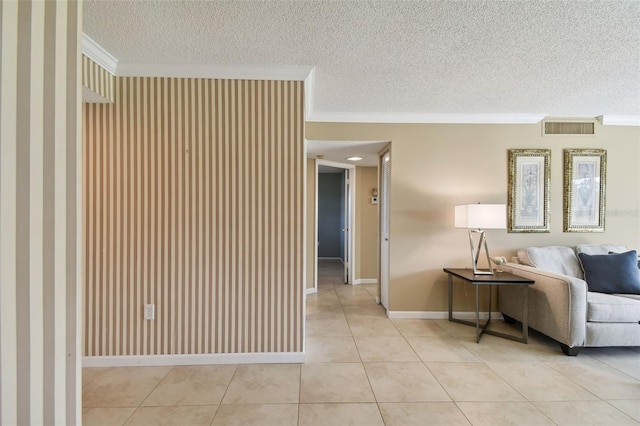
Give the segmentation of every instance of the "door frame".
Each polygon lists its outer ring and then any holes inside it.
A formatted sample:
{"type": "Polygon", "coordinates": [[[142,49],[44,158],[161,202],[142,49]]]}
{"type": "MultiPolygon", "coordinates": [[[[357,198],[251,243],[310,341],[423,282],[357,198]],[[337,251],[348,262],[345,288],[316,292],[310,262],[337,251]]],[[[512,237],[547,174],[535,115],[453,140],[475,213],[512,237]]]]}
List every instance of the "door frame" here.
{"type": "Polygon", "coordinates": [[[389,305],[390,300],[389,295],[390,273],[390,200],[391,156],[391,143],[379,152],[379,165],[378,169],[379,177],[379,197],[378,222],[379,226],[378,263],[379,272],[378,273],[379,278],[378,295],[378,301],[389,313],[389,305]],[[384,157],[389,155],[389,172],[388,181],[389,185],[387,197],[388,208],[387,209],[387,232],[386,269],[387,275],[383,277],[383,242],[384,236],[382,231],[383,225],[383,199],[382,194],[383,188],[383,184],[382,180],[384,164],[384,157]],[[387,306],[383,305],[385,301],[387,306]],[[382,288],[385,284],[385,289],[382,288]]]}
{"type": "Polygon", "coordinates": [[[355,259],[356,224],[355,206],[356,172],[356,166],[352,164],[347,164],[321,159],[316,159],[315,164],[315,216],[314,232],[315,244],[315,259],[314,288],[317,293],[318,286],[318,195],[319,165],[322,165],[349,170],[349,197],[345,192],[345,205],[349,202],[348,210],[349,214],[346,222],[348,243],[348,265],[347,284],[353,285],[354,281],[355,259]]]}

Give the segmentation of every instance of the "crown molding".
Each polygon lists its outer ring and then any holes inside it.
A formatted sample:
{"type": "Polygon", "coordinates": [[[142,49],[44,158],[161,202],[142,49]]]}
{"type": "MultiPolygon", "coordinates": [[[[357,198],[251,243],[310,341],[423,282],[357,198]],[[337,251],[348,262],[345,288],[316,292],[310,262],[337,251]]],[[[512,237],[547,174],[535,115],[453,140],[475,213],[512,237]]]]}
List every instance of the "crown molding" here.
{"type": "Polygon", "coordinates": [[[206,78],[229,79],[266,80],[304,81],[314,68],[310,66],[273,66],[231,65],[193,64],[149,64],[125,63],[119,62],[116,76],[172,77],[179,78],[206,78]]]}
{"type": "Polygon", "coordinates": [[[606,125],[631,126],[640,126],[640,116],[629,116],[607,115],[603,115],[596,118],[601,124],[606,125]]]}
{"type": "Polygon", "coordinates": [[[315,88],[315,67],[313,67],[304,81],[304,90],[305,112],[305,117],[310,117],[313,113],[314,98],[315,88]]]}
{"type": "Polygon", "coordinates": [[[82,32],[81,43],[81,49],[83,54],[109,72],[113,75],[116,75],[116,71],[118,67],[118,60],[88,36],[82,32]]]}
{"type": "Polygon", "coordinates": [[[545,116],[545,114],[419,114],[371,113],[337,113],[313,112],[307,117],[307,121],[314,122],[333,122],[356,123],[400,123],[455,124],[534,124],[540,122],[545,116]]]}

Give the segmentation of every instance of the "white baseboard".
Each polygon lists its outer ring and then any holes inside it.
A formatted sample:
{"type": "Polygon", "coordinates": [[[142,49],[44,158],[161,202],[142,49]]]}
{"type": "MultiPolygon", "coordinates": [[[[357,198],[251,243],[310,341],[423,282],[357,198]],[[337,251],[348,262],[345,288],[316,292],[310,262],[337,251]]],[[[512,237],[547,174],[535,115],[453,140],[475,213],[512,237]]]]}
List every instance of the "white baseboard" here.
{"type": "MultiPolygon", "coordinates": [[[[390,319],[429,319],[433,320],[438,319],[448,319],[448,311],[388,311],[387,314],[390,319]]],[[[466,320],[475,320],[475,312],[463,311],[465,312],[453,312],[453,317],[466,320]]],[[[491,315],[493,319],[503,319],[501,312],[493,312],[491,315]]],[[[488,319],[488,312],[479,312],[480,319],[488,319]]]]}
{"type": "Polygon", "coordinates": [[[315,288],[308,288],[306,289],[305,290],[305,294],[313,294],[317,293],[317,289],[315,288]]]}
{"type": "Polygon", "coordinates": [[[186,365],[232,364],[290,363],[303,363],[305,358],[304,352],[290,352],[286,353],[248,353],[226,354],[199,354],[177,355],[152,355],[130,356],[96,356],[84,357],[82,363],[83,367],[112,367],[135,366],[163,366],[186,365]]]}
{"type": "Polygon", "coordinates": [[[377,279],[355,279],[354,281],[354,285],[367,284],[376,284],[378,283],[377,279]]]}

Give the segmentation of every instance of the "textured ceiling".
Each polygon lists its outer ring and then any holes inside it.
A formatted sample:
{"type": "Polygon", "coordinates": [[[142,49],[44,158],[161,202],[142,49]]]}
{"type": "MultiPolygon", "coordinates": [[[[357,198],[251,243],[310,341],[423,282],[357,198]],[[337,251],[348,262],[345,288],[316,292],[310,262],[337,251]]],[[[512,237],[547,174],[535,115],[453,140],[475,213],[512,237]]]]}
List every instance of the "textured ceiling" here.
{"type": "Polygon", "coordinates": [[[640,1],[523,1],[128,1],[107,1],[85,0],[84,5],[83,32],[123,64],[193,64],[271,66],[315,66],[311,111],[318,117],[365,117],[376,117],[383,118],[427,114],[457,115],[462,114],[531,114],[557,117],[640,116],[640,1]]]}

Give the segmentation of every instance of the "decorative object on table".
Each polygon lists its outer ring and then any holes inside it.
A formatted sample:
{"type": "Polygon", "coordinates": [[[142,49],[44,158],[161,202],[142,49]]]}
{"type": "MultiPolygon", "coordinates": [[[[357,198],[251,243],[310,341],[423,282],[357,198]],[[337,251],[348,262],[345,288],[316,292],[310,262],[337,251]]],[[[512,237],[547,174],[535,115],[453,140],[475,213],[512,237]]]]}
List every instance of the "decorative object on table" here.
{"type": "Polygon", "coordinates": [[[550,164],[551,151],[547,149],[510,149],[508,153],[508,225],[507,230],[512,233],[519,232],[525,233],[542,232],[549,232],[549,204],[550,164]]]}
{"type": "Polygon", "coordinates": [[[507,259],[503,256],[493,256],[489,258],[496,266],[496,271],[499,272],[503,272],[502,269],[502,265],[506,264],[507,263],[507,259]]]}
{"type": "Polygon", "coordinates": [[[455,227],[468,229],[471,256],[474,274],[479,275],[492,275],[494,271],[490,259],[489,251],[484,229],[505,229],[506,225],[506,206],[503,204],[477,204],[471,204],[455,206],[455,227]],[[485,252],[489,270],[482,270],[478,269],[478,261],[483,247],[485,252]],[[479,235],[476,250],[476,244],[474,240],[475,233],[479,235]]]}
{"type": "Polygon", "coordinates": [[[605,191],[606,173],[606,150],[598,149],[564,149],[564,193],[563,232],[604,232],[605,191]]]}

